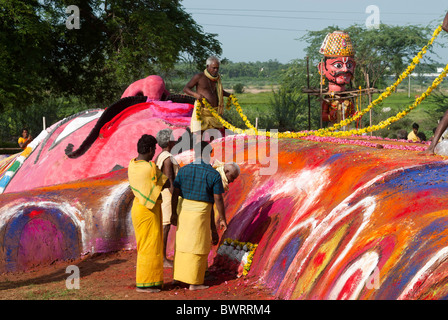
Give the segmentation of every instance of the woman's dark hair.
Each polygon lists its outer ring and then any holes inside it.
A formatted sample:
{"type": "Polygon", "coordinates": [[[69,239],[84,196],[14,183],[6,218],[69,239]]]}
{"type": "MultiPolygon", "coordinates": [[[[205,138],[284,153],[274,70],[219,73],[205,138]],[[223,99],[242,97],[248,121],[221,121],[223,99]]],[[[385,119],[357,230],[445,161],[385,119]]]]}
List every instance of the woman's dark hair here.
{"type": "Polygon", "coordinates": [[[146,154],[150,152],[151,150],[156,148],[157,141],[155,137],[151,135],[145,134],[139,139],[139,140],[137,144],[137,150],[139,154],[146,154]]]}
{"type": "Polygon", "coordinates": [[[426,141],[427,139],[425,133],[421,131],[420,130],[417,134],[417,135],[420,139],[422,141],[426,141]]]}

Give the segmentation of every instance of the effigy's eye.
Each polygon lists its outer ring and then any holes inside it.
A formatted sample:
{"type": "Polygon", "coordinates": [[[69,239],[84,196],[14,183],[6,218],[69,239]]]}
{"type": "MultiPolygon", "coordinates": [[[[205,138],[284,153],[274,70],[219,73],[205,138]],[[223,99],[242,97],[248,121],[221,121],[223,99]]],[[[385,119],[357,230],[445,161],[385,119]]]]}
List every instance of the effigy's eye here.
{"type": "Polygon", "coordinates": [[[333,64],[333,66],[339,69],[341,69],[343,65],[341,64],[343,63],[337,62],[333,64]]]}

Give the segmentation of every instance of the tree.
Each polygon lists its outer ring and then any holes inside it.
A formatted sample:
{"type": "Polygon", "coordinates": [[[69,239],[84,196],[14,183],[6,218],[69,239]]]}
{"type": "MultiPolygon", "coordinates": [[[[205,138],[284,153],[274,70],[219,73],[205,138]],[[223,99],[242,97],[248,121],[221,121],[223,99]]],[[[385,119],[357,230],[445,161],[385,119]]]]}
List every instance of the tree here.
{"type": "MultiPolygon", "coordinates": [[[[306,60],[293,60],[288,67],[283,73],[279,89],[273,92],[273,98],[271,101],[272,110],[274,111],[272,117],[276,120],[278,131],[286,131],[284,130],[295,131],[308,130],[308,104],[307,95],[302,92],[303,88],[307,87],[307,71],[306,60]]],[[[320,108],[316,99],[310,101],[311,116],[310,123],[312,128],[318,128],[320,121],[319,112],[320,108]]],[[[319,78],[314,76],[311,81],[312,85],[317,85],[319,78]]],[[[315,75],[318,69],[309,72],[315,75]]]]}
{"type": "Polygon", "coordinates": [[[430,97],[429,96],[429,101],[431,101],[435,106],[434,111],[442,114],[448,110],[448,94],[444,94],[439,88],[438,90],[434,91],[430,97]]]}
{"type": "Polygon", "coordinates": [[[37,1],[0,0],[0,112],[6,108],[22,108],[29,104],[31,100],[39,98],[45,91],[47,84],[47,80],[45,76],[49,71],[49,66],[42,62],[45,58],[51,55],[51,25],[45,22],[36,14],[42,10],[42,5],[37,1]]]}
{"type": "Polygon", "coordinates": [[[57,96],[70,95],[79,97],[84,101],[97,106],[106,106],[118,99],[125,88],[132,82],[145,76],[173,68],[175,63],[184,57],[201,66],[210,54],[221,55],[220,43],[214,34],[204,33],[202,29],[176,0],[136,0],[132,1],[110,0],[0,0],[0,108],[25,107],[51,94],[57,96]],[[80,29],[68,29],[65,24],[69,16],[65,9],[70,5],[76,5],[80,11],[80,29]]]}

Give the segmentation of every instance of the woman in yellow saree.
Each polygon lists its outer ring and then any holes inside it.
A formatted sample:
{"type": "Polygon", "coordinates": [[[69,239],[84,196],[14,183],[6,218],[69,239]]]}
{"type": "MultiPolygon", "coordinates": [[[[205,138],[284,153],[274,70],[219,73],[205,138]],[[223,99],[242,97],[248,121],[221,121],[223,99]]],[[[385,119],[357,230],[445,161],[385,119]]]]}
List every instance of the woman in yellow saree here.
{"type": "Polygon", "coordinates": [[[163,285],[163,249],[162,230],[161,207],[161,192],[165,185],[167,178],[157,167],[153,161],[151,161],[155,153],[157,140],[153,136],[144,134],[139,140],[137,146],[138,156],[130,161],[128,169],[128,177],[130,186],[135,196],[131,212],[132,220],[135,232],[137,247],[136,290],[140,292],[158,292],[163,285]]]}

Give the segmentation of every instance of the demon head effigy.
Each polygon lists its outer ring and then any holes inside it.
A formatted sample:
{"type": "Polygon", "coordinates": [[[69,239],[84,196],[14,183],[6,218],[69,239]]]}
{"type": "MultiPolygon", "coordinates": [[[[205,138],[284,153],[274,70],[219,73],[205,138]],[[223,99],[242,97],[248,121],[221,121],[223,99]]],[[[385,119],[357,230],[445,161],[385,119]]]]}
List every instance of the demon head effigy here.
{"type": "Polygon", "coordinates": [[[354,103],[343,94],[346,90],[346,86],[350,83],[353,77],[356,64],[354,58],[355,52],[350,38],[347,33],[340,31],[336,31],[327,35],[320,49],[320,53],[324,56],[322,60],[318,65],[318,69],[323,81],[328,81],[328,94],[323,97],[322,108],[322,121],[327,122],[339,122],[344,119],[353,115],[355,112],[354,103]]]}

